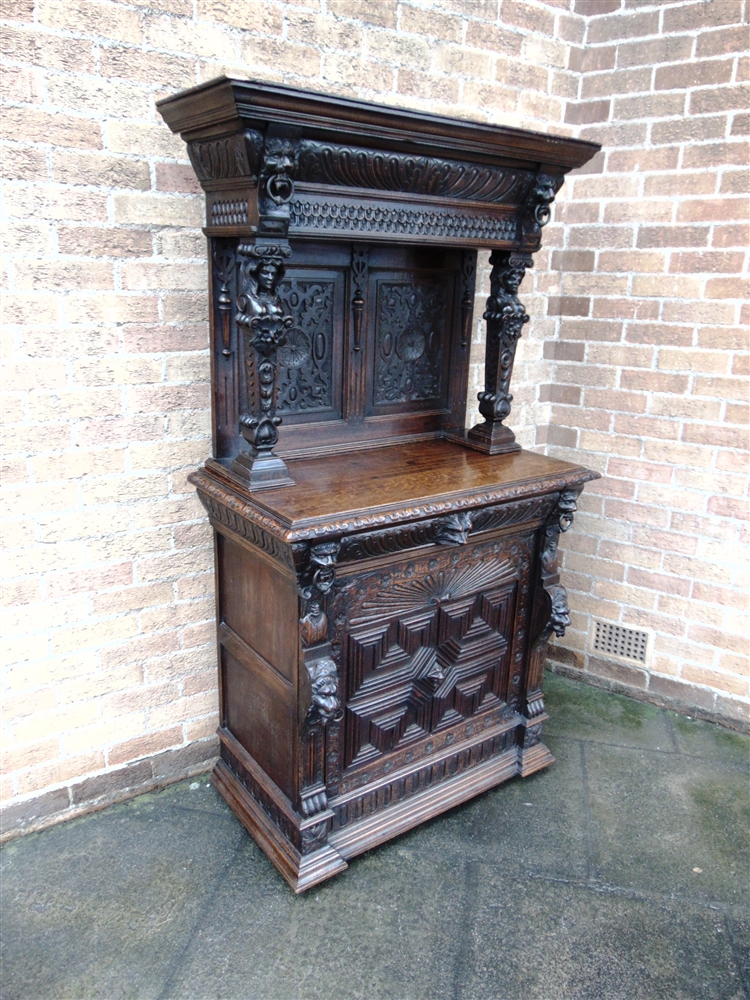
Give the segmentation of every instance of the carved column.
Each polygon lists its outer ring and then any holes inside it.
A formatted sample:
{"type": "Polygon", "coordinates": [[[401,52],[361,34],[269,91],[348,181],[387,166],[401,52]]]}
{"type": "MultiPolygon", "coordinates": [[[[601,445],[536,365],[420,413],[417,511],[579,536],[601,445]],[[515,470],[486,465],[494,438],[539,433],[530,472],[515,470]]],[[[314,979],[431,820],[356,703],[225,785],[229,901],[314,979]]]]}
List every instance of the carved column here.
{"type": "Polygon", "coordinates": [[[268,132],[262,151],[258,176],[258,200],[259,222],[255,242],[239,245],[238,252],[240,283],[235,320],[239,328],[245,332],[246,354],[252,354],[254,387],[248,393],[252,411],[240,414],[240,432],[249,446],[249,453],[239,453],[231,468],[248,483],[251,489],[262,489],[292,484],[286,465],[273,451],[278,439],[278,426],[282,421],[276,414],[277,378],[277,352],[286,342],[287,333],[293,324],[293,318],[285,315],[277,289],[284,272],[284,261],[292,255],[287,238],[289,223],[289,203],[294,192],[293,177],[295,168],[296,148],[292,138],[268,132]]]}
{"type": "Polygon", "coordinates": [[[512,397],[509,391],[517,342],[529,317],[517,296],[517,291],[526,269],[534,266],[530,254],[513,251],[494,251],[491,256],[491,290],[484,315],[487,325],[485,360],[485,390],[479,394],[479,410],[484,419],[483,423],[475,425],[468,433],[468,438],[483,451],[496,454],[521,450],[513,433],[503,422],[510,412],[512,397]]]}

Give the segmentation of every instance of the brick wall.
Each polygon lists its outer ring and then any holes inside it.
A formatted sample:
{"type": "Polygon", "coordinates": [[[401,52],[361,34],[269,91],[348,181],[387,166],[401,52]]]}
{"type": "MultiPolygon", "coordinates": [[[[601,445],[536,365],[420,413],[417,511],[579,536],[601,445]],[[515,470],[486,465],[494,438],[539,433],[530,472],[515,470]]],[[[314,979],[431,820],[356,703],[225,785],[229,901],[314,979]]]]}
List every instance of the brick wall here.
{"type": "Polygon", "coordinates": [[[742,2],[636,4],[591,0],[583,47],[571,51],[571,64],[581,69],[577,99],[566,105],[565,120],[579,125],[576,135],[600,141],[605,149],[568,186],[546,244],[551,250],[547,314],[557,316],[555,335],[544,347],[555,363],[553,382],[542,391],[551,404],[549,425],[536,429],[551,455],[578,458],[605,476],[587,489],[575,530],[565,537],[565,581],[571,593],[574,625],[552,654],[561,665],[637,689],[654,699],[676,698],[687,706],[728,719],[748,716],[748,321],[748,124],[749,33],[742,2]],[[649,670],[609,661],[585,652],[592,616],[655,632],[649,670]]]}
{"type": "MultiPolygon", "coordinates": [[[[523,445],[575,457],[608,473],[588,494],[564,554],[575,625],[555,654],[562,666],[611,678],[610,667],[582,655],[591,612],[658,631],[653,673],[615,678],[682,699],[736,716],[747,702],[747,667],[742,667],[740,521],[744,508],[742,346],[739,275],[744,261],[742,131],[748,124],[736,86],[748,64],[735,55],[747,44],[741,0],[644,5],[596,0],[437,0],[430,2],[167,0],[4,0],[0,6],[4,113],[2,156],[5,213],[3,286],[4,490],[3,626],[4,772],[1,789],[8,829],[33,828],[202,769],[215,751],[216,702],[211,533],[185,476],[210,449],[205,260],[201,199],[182,145],[162,123],[153,102],[176,90],[227,72],[458,115],[601,139],[608,151],[564,189],[543,250],[521,289],[532,320],[518,350],[512,422],[523,445]]],[[[481,331],[476,327],[474,382],[481,382],[481,331]]]]}

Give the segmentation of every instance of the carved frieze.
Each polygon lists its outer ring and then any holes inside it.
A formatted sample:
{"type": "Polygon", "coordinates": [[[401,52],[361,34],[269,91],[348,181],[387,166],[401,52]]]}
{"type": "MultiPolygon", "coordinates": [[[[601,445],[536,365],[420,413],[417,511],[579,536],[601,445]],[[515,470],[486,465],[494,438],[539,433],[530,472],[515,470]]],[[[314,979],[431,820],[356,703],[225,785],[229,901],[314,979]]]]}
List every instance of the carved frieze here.
{"type": "Polygon", "coordinates": [[[221,524],[250,542],[292,571],[294,567],[290,547],[278,538],[266,531],[258,524],[246,518],[240,513],[232,509],[223,498],[220,500],[206,492],[198,485],[198,496],[211,519],[221,524]]]}
{"type": "Polygon", "coordinates": [[[299,150],[297,178],[302,181],[371,189],[402,192],[501,204],[521,201],[534,176],[531,171],[462,162],[458,161],[307,140],[302,140],[299,150]]]}
{"type": "Polygon", "coordinates": [[[350,561],[383,555],[430,544],[465,544],[471,532],[487,531],[520,523],[530,523],[545,517],[558,498],[555,493],[519,502],[481,508],[470,511],[459,511],[444,517],[439,517],[343,538],[341,545],[340,561],[350,561]]]}
{"type": "Polygon", "coordinates": [[[452,208],[411,208],[407,205],[397,207],[375,203],[355,204],[299,193],[290,202],[290,227],[297,230],[343,231],[349,233],[400,233],[416,236],[437,236],[445,238],[495,242],[500,241],[511,243],[517,239],[518,217],[452,208]]]}

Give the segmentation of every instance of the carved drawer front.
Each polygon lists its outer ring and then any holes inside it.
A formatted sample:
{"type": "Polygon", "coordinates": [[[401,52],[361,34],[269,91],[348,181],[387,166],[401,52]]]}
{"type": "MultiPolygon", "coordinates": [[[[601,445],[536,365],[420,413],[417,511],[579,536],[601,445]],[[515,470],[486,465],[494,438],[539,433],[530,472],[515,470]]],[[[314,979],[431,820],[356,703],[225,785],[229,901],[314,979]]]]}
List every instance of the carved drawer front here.
{"type": "Polygon", "coordinates": [[[512,698],[516,673],[510,666],[523,660],[529,587],[529,555],[531,538],[527,536],[439,551],[343,582],[333,602],[345,706],[342,762],[344,769],[360,767],[429,736],[455,727],[478,714],[500,709],[512,698]]]}

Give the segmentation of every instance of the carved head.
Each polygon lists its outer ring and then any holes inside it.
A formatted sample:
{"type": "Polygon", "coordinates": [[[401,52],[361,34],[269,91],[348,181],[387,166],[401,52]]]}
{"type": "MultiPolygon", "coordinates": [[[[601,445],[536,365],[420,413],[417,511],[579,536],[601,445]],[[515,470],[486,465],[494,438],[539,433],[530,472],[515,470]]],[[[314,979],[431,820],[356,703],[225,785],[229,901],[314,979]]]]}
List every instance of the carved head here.
{"type": "Polygon", "coordinates": [[[312,686],[312,701],[313,705],[324,720],[330,719],[339,714],[340,708],[340,701],[338,697],[338,677],[335,663],[330,657],[324,657],[308,665],[312,686]]]}
{"type": "Polygon", "coordinates": [[[553,630],[558,637],[563,637],[565,630],[571,623],[566,591],[561,585],[550,586],[549,591],[551,599],[551,616],[550,621],[553,630]]]}
{"type": "Polygon", "coordinates": [[[284,272],[284,265],[278,260],[273,258],[263,257],[253,270],[258,289],[269,294],[275,294],[277,285],[284,272]]]}
{"type": "Polygon", "coordinates": [[[526,270],[522,267],[512,267],[503,273],[502,278],[503,285],[507,292],[513,295],[517,294],[521,282],[526,270]]]}

